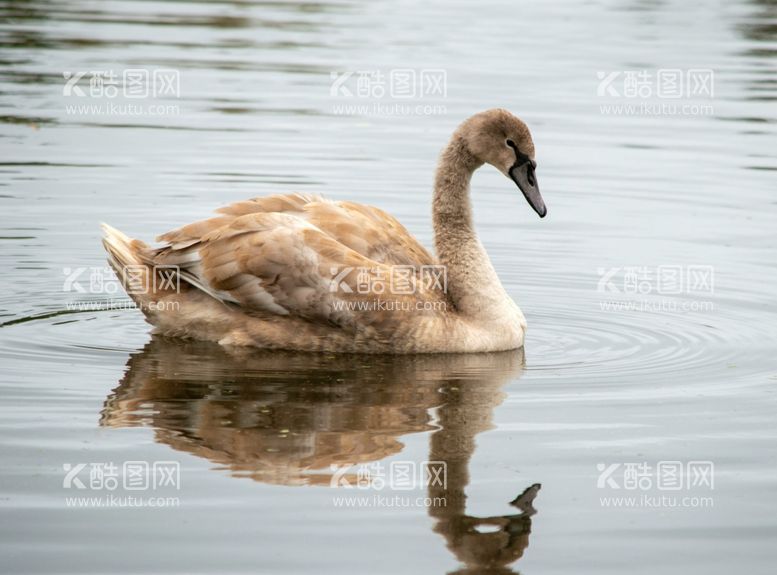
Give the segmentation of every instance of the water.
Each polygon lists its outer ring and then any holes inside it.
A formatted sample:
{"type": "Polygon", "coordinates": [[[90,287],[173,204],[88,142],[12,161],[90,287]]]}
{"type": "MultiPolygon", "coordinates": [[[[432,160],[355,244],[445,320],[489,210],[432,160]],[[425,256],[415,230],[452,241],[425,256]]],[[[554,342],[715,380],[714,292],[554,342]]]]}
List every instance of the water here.
{"type": "MultiPolygon", "coordinates": [[[[4,572],[342,573],[542,572],[770,573],[773,567],[777,486],[775,243],[777,7],[773,2],[699,3],[680,2],[486,3],[86,2],[2,2],[1,189],[0,383],[3,468],[0,472],[1,544],[4,572]],[[509,293],[521,306],[530,324],[525,352],[450,358],[346,358],[266,353],[231,355],[215,346],[152,339],[137,310],[75,310],[73,306],[125,302],[122,294],[90,293],[105,264],[97,226],[102,220],[145,240],[232,201],[270,193],[304,191],[378,205],[394,213],[425,245],[431,245],[430,188],[436,155],[459,120],[494,105],[509,108],[530,124],[537,148],[538,176],[550,216],[539,220],[512,185],[490,168],[477,173],[473,182],[477,228],[509,293]],[[180,92],[135,102],[168,106],[162,114],[131,114],[127,98],[90,97],[89,75],[79,83],[86,96],[63,96],[64,72],[134,69],[178,69],[180,92]],[[387,108],[406,100],[333,96],[331,72],[404,70],[445,70],[447,94],[427,94],[428,109],[387,108]],[[653,77],[665,70],[714,70],[714,91],[674,100],[597,94],[599,72],[621,72],[612,85],[623,93],[625,71],[645,71],[653,77]],[[88,463],[177,462],[181,481],[154,491],[91,489],[88,463]],[[447,489],[377,490],[377,469],[444,461],[447,489]],[[657,490],[657,465],[666,462],[712,462],[714,479],[680,491],[657,490]],[[67,497],[113,495],[178,497],[165,508],[68,507],[67,497]],[[356,484],[358,470],[373,470],[373,484],[366,489],[329,488],[336,466],[355,464],[343,479],[356,484]],[[693,107],[639,115],[602,107],[643,102],[693,107]],[[654,484],[626,490],[626,463],[644,463],[654,484]],[[83,490],[64,487],[65,466],[84,463],[83,490]],[[674,496],[676,505],[643,499],[624,509],[602,498],[674,496]],[[663,282],[678,270],[699,284],[676,293],[663,282]],[[66,109],[69,104],[125,105],[112,113],[66,109]],[[349,114],[337,107],[353,102],[385,107],[349,114]],[[596,464],[619,464],[612,488],[596,464]],[[447,506],[428,506],[423,498],[446,497],[447,506]]],[[[356,93],[356,73],[345,85],[356,93]]]]}

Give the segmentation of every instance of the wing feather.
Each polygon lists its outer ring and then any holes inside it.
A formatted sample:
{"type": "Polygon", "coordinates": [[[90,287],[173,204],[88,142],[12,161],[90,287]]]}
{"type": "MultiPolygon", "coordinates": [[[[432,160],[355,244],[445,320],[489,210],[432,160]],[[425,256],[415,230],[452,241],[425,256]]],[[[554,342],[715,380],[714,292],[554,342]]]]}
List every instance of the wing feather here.
{"type": "MultiPolygon", "coordinates": [[[[255,313],[282,315],[292,314],[312,320],[332,322],[345,326],[352,322],[356,312],[344,306],[336,305],[338,301],[354,301],[374,298],[374,294],[361,294],[357,288],[359,270],[366,270],[375,277],[388,278],[395,265],[434,266],[435,260],[396,219],[379,209],[350,202],[333,202],[314,196],[304,196],[295,194],[254,199],[236,203],[218,210],[221,215],[185,226],[162,235],[158,239],[168,245],[146,252],[145,259],[155,264],[176,265],[181,268],[181,277],[190,284],[225,302],[237,304],[255,313]]],[[[406,299],[444,299],[445,294],[428,288],[406,299]]]]}

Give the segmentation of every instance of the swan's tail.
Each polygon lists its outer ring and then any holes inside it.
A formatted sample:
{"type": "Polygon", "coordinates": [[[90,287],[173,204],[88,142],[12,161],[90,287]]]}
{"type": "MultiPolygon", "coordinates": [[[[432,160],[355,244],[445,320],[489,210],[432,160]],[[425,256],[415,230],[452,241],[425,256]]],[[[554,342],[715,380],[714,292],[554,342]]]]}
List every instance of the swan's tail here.
{"type": "Polygon", "coordinates": [[[101,226],[104,234],[102,242],[108,254],[108,262],[114,270],[128,295],[146,312],[149,304],[172,292],[171,286],[177,285],[177,281],[172,283],[167,272],[174,271],[157,269],[150,257],[150,247],[140,240],[132,239],[117,229],[103,223],[101,226]]]}

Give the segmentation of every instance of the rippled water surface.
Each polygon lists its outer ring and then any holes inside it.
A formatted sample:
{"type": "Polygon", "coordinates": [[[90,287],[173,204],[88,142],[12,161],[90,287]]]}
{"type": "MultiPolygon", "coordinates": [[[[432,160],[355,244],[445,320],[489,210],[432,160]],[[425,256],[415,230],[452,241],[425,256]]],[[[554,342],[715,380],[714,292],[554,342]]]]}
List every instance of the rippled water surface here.
{"type": "Polygon", "coordinates": [[[0,2],[0,283],[0,447],[0,544],[4,572],[499,573],[772,573],[777,533],[777,364],[777,217],[777,5],[773,2],[426,2],[32,1],[0,2]],[[138,310],[118,309],[126,296],[95,289],[105,265],[98,229],[102,220],[145,240],[232,201],[270,193],[302,191],[374,204],[390,211],[431,247],[430,190],[437,153],[457,124],[475,111],[500,105],[514,111],[532,127],[548,218],[538,219],[511,183],[489,168],[472,179],[477,229],[509,294],[520,304],[530,324],[525,351],[457,357],[385,358],[227,352],[215,346],[152,338],[138,310]],[[135,101],[92,96],[89,72],[130,70],[178,70],[180,91],[135,101]],[[444,70],[446,91],[411,100],[358,94],[356,71],[401,71],[444,70]],[[358,485],[357,470],[382,470],[444,461],[447,486],[402,490],[329,487],[342,465],[354,465],[342,479],[358,485]],[[181,472],[178,485],[140,492],[92,488],[101,463],[176,462],[181,472]],[[658,70],[712,70],[714,91],[661,100],[655,92],[658,70]],[[678,491],[658,490],[658,463],[711,462],[713,479],[678,491]],[[69,496],[177,496],[166,508],[72,507],[69,496]],[[646,71],[652,95],[625,96],[626,71],[646,71]],[[65,73],[87,72],[78,85],[86,96],[65,95],[65,73]],[[608,107],[640,103],[675,105],[644,113],[608,107]],[[79,485],[65,486],[66,470],[86,463],[79,485]],[[629,486],[629,463],[643,464],[642,482],[629,486]],[[332,85],[350,70],[350,99],[332,85]],[[626,495],[644,499],[619,507],[603,499],[626,495]],[[124,108],[78,109],[67,106],[111,103],[124,108]],[[671,289],[671,273],[696,282],[671,289]],[[608,483],[600,465],[620,464],[608,483]],[[616,97],[601,82],[614,71],[616,97]],[[446,506],[427,505],[423,498],[445,497],[446,506]]]}

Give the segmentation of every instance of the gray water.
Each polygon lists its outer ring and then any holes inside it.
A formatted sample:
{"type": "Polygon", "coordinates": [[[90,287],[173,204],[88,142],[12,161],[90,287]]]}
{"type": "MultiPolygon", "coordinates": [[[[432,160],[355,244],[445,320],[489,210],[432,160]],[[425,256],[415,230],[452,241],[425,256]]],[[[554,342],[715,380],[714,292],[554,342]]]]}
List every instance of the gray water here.
{"type": "MultiPolygon", "coordinates": [[[[1,2],[0,168],[0,428],[0,543],[2,572],[123,573],[398,573],[772,573],[777,532],[776,266],[777,6],[774,2],[339,2],[33,1],[1,2]],[[550,215],[537,219],[513,185],[492,169],[482,169],[472,181],[478,231],[508,292],[522,308],[530,325],[524,352],[458,357],[385,358],[227,352],[215,346],[152,338],[138,310],[119,308],[129,300],[105,286],[99,221],[146,240],[235,200],[273,193],[310,192],[377,205],[393,213],[425,244],[431,246],[430,187],[437,154],[457,124],[475,111],[505,106],[530,124],[537,150],[538,177],[550,215]],[[176,70],[180,89],[137,100],[126,99],[121,81],[127,69],[176,70]],[[407,491],[378,486],[404,464],[421,473],[425,460],[445,463],[445,489],[417,482],[407,491]],[[173,482],[136,492],[125,489],[126,462],[178,466],[173,482]],[[406,100],[388,93],[392,70],[435,73],[445,86],[406,100]],[[676,70],[703,83],[673,99],[657,93],[658,70],[676,70]],[[119,96],[92,94],[93,71],[117,72],[119,96]],[[359,94],[358,71],[381,72],[387,93],[359,94]],[[167,497],[157,508],[105,503],[110,496],[167,497]],[[658,470],[661,462],[680,462],[681,490],[670,490],[658,470]],[[65,73],[80,73],[80,92],[66,94],[65,73]],[[633,71],[641,72],[643,94],[626,95],[633,71]],[[98,473],[118,467],[115,491],[98,473]],[[348,96],[333,85],[349,72],[348,96]]],[[[369,75],[362,85],[376,90],[380,79],[369,75]]]]}

